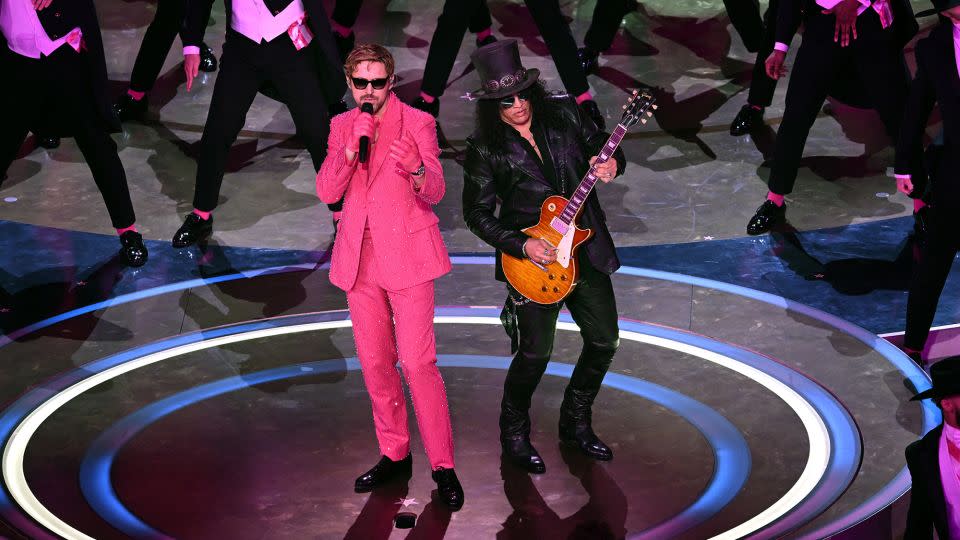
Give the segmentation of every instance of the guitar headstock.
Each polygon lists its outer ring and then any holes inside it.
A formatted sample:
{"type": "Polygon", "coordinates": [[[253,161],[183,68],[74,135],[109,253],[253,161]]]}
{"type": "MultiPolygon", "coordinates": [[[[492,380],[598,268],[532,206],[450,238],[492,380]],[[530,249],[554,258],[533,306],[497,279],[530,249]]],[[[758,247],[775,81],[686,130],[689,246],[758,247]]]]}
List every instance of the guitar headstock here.
{"type": "Polygon", "coordinates": [[[645,124],[648,118],[653,116],[653,110],[657,110],[656,99],[653,95],[646,91],[634,90],[626,105],[623,106],[623,111],[621,119],[619,123],[625,127],[629,127],[638,123],[645,124]]]}

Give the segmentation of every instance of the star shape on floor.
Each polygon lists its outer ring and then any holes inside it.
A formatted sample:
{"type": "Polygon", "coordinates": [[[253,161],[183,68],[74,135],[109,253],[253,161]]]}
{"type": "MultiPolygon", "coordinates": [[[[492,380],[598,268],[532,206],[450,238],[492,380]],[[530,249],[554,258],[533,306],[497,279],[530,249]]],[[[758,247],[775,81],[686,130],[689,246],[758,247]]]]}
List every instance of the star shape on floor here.
{"type": "Polygon", "coordinates": [[[417,500],[414,498],[402,498],[397,500],[397,502],[403,506],[405,508],[409,506],[414,506],[418,505],[417,500]]]}

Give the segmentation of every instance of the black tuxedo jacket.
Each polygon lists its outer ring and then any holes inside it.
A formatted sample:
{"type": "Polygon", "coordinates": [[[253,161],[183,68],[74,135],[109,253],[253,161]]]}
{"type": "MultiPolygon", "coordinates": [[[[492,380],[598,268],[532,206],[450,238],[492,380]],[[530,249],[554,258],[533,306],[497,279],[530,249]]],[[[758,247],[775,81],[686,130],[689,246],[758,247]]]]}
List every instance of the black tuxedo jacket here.
{"type": "MultiPolygon", "coordinates": [[[[37,12],[41,24],[51,39],[59,39],[77,27],[81,29],[85,55],[84,59],[90,72],[94,95],[97,101],[97,108],[109,130],[116,132],[121,130],[120,122],[112,110],[112,104],[108,90],[107,72],[101,32],[93,0],[54,0],[47,8],[37,12]]],[[[0,33],[0,66],[11,60],[14,53],[10,50],[4,37],[0,33]]]]}
{"type": "MultiPolygon", "coordinates": [[[[326,103],[338,102],[346,92],[346,83],[339,54],[326,11],[321,0],[302,0],[307,16],[307,24],[315,36],[312,44],[316,63],[321,79],[323,90],[327,95],[326,103]]],[[[187,13],[181,35],[185,46],[199,46],[203,39],[205,28],[209,18],[209,14],[214,0],[188,0],[187,13]]],[[[264,0],[264,3],[276,16],[294,0],[264,0]]],[[[224,0],[226,15],[226,27],[230,29],[232,14],[232,0],[224,0]]],[[[271,97],[275,97],[275,91],[265,88],[260,90],[265,92],[271,97]]]]}
{"type": "MultiPolygon", "coordinates": [[[[895,171],[900,174],[910,174],[910,164],[918,159],[914,154],[920,146],[934,103],[939,104],[944,133],[944,148],[933,170],[926,171],[933,180],[929,195],[932,204],[954,210],[960,209],[960,179],[956,178],[960,165],[960,83],[954,49],[951,23],[941,23],[932,30],[929,36],[919,41],[915,50],[917,70],[911,85],[897,148],[895,171]]],[[[925,179],[913,178],[915,189],[922,189],[925,179]]]]}
{"type": "Polygon", "coordinates": [[[904,540],[924,540],[933,538],[932,532],[935,527],[940,540],[949,539],[946,509],[940,474],[939,459],[939,443],[942,432],[942,425],[931,431],[921,439],[908,446],[905,451],[907,464],[912,478],[911,500],[908,514],[904,540]]]}

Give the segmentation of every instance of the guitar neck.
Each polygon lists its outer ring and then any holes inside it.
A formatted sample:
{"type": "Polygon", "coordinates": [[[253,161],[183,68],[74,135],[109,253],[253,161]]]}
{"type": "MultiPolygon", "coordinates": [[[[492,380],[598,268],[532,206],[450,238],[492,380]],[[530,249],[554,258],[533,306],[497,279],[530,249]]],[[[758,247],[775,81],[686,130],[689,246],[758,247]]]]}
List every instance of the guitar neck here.
{"type": "Polygon", "coordinates": [[[619,146],[627,132],[627,128],[619,123],[604,145],[595,163],[587,172],[561,214],[560,219],[568,226],[574,223],[581,210],[584,203],[599,179],[596,173],[596,166],[609,160],[619,146]]]}

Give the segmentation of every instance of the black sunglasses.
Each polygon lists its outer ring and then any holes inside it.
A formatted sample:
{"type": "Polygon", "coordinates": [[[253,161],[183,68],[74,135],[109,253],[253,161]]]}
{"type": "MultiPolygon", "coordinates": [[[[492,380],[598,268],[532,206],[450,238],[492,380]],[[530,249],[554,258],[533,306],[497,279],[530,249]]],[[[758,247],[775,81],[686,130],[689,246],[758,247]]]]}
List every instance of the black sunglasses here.
{"type": "Polygon", "coordinates": [[[531,93],[529,89],[525,89],[517,93],[500,99],[499,102],[500,106],[504,109],[508,109],[514,106],[515,102],[514,96],[518,98],[522,101],[529,101],[531,93]]]}
{"type": "Polygon", "coordinates": [[[373,89],[379,90],[384,88],[389,80],[389,78],[381,78],[370,80],[357,77],[352,77],[352,83],[355,88],[359,90],[365,89],[368,85],[372,85],[373,89]]]}

